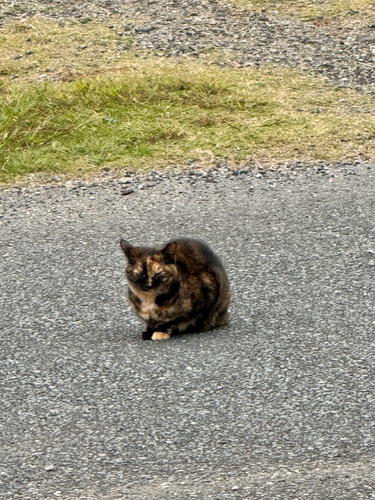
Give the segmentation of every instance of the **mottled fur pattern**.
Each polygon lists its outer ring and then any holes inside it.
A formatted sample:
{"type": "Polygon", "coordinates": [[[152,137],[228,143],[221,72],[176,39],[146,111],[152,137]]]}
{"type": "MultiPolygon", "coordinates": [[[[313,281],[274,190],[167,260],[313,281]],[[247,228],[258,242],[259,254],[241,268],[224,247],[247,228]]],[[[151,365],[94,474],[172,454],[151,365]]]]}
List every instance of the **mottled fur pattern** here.
{"type": "Polygon", "coordinates": [[[230,291],[227,275],[220,260],[205,243],[190,239],[179,239],[168,243],[161,249],[133,246],[122,239],[120,243],[128,261],[126,272],[129,288],[129,299],[137,315],[146,322],[147,330],[143,334],[143,340],[168,340],[173,333],[192,332],[203,332],[227,324],[228,315],[227,310],[230,299],[230,291]]]}

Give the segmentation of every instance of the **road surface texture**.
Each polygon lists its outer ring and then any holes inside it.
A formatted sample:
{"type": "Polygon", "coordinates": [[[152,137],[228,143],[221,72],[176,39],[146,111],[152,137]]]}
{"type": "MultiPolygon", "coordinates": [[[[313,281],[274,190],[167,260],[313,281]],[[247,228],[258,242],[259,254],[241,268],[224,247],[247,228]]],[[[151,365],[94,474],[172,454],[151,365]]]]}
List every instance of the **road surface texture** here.
{"type": "Polygon", "coordinates": [[[132,177],[66,185],[42,187],[35,192],[22,188],[0,192],[1,394],[0,499],[132,500],[317,499],[351,500],[375,498],[375,341],[375,166],[363,164],[291,170],[287,173],[215,170],[207,173],[151,174],[146,180],[132,177]],[[222,258],[228,270],[233,296],[228,327],[209,333],[178,336],[163,342],[141,341],[142,325],[131,311],[126,299],[125,260],[118,244],[121,236],[136,244],[158,244],[178,236],[189,236],[206,240],[222,258]]]}

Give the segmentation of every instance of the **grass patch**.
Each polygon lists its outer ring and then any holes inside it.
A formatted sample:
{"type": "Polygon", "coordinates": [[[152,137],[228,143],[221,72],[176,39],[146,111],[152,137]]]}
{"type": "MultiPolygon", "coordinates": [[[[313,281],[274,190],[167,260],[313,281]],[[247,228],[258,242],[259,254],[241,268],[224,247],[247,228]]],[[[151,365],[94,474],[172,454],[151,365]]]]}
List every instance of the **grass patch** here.
{"type": "Polygon", "coordinates": [[[66,81],[72,81],[82,75],[94,75],[100,73],[112,72],[117,69],[122,70],[122,60],[127,58],[127,52],[131,49],[133,41],[131,37],[118,32],[105,25],[91,21],[84,24],[72,21],[57,22],[40,18],[34,18],[6,25],[0,28],[0,77],[25,81],[41,80],[66,81]]]}
{"type": "Polygon", "coordinates": [[[326,19],[337,19],[342,21],[346,20],[351,21],[360,19],[368,21],[370,18],[375,19],[375,5],[373,0],[273,0],[232,0],[232,2],[255,11],[276,11],[281,14],[288,15],[295,15],[305,20],[312,20],[321,18],[326,19]]]}
{"type": "Polygon", "coordinates": [[[337,89],[318,78],[312,78],[292,69],[225,69],[213,67],[203,67],[197,63],[176,64],[167,60],[128,60],[128,69],[124,74],[110,78],[101,76],[64,83],[14,83],[4,82],[0,88],[0,181],[10,182],[18,176],[37,172],[50,173],[69,172],[76,174],[95,171],[104,166],[157,167],[173,162],[222,158],[235,162],[240,162],[252,156],[285,159],[295,158],[332,160],[362,156],[374,159],[375,131],[375,105],[372,99],[347,89],[337,89]]]}

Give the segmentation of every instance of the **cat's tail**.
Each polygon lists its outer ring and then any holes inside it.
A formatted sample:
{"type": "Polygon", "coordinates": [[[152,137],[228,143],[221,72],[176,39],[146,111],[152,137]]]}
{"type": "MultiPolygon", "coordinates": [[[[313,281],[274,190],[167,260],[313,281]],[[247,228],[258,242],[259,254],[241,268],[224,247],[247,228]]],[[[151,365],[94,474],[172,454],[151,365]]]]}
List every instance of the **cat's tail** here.
{"type": "Polygon", "coordinates": [[[224,293],[219,295],[218,299],[211,311],[209,319],[210,325],[211,328],[215,328],[227,325],[228,321],[228,308],[230,300],[230,292],[228,288],[224,293]]]}
{"type": "Polygon", "coordinates": [[[219,268],[220,269],[215,269],[215,273],[216,281],[218,285],[218,290],[216,299],[213,305],[212,305],[208,319],[207,326],[210,329],[219,327],[227,325],[228,321],[228,308],[230,301],[231,296],[228,279],[224,270],[219,268]]]}

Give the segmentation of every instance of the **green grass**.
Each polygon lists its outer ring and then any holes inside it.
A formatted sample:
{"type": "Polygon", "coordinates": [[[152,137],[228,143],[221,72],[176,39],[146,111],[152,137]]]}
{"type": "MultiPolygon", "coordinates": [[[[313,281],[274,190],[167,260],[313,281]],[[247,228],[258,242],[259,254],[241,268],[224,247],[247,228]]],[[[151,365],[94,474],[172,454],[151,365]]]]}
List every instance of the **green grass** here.
{"type": "Polygon", "coordinates": [[[160,59],[139,60],[129,58],[127,71],[111,78],[100,77],[65,83],[17,83],[4,82],[0,88],[0,181],[7,182],[31,173],[70,173],[77,175],[95,171],[104,166],[143,168],[158,168],[172,162],[184,162],[188,160],[210,161],[214,158],[223,158],[233,162],[240,162],[252,157],[280,159],[334,159],[362,156],[373,159],[375,136],[374,103],[372,99],[345,89],[337,89],[318,78],[313,78],[295,70],[285,69],[224,69],[188,62],[181,64],[160,59]]]}

